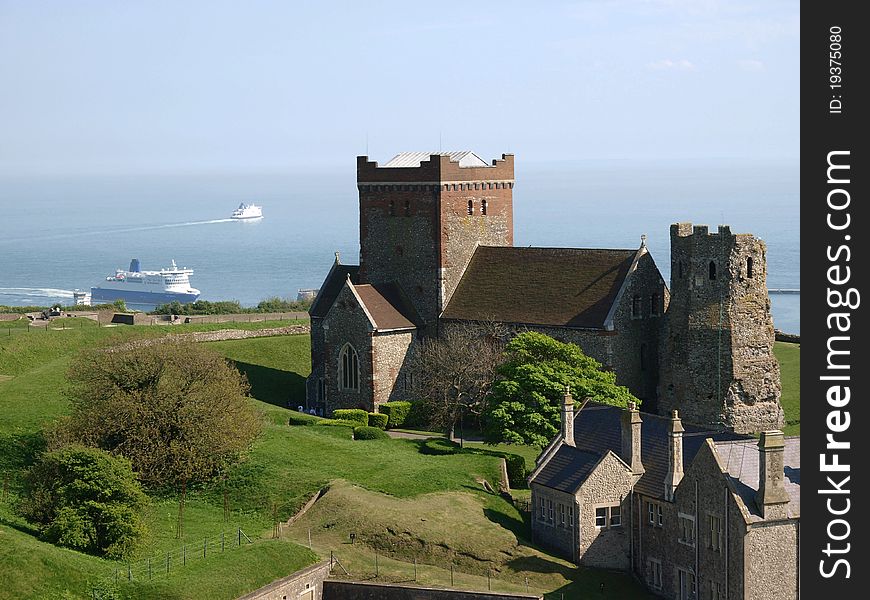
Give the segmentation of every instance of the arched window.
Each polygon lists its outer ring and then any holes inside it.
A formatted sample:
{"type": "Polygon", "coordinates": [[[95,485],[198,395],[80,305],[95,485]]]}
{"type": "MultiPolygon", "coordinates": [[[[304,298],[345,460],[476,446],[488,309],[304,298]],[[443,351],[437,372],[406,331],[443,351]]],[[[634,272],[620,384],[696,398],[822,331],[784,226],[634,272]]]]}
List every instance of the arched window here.
{"type": "Polygon", "coordinates": [[[716,280],[716,265],[714,261],[709,262],[709,279],[712,280],[716,280]]]}
{"type": "Polygon", "coordinates": [[[395,202],[391,199],[389,202],[389,216],[394,216],[395,212],[395,202]]]}
{"type": "Polygon", "coordinates": [[[486,214],[487,216],[487,202],[486,200],[482,200],[481,205],[481,214],[485,216],[486,214]]]}
{"type": "Polygon", "coordinates": [[[468,200],[467,205],[467,215],[473,215],[474,211],[474,207],[473,202],[472,200],[468,200]]]}
{"type": "Polygon", "coordinates": [[[404,212],[405,216],[409,216],[410,214],[410,201],[406,199],[404,206],[404,212]]]}
{"type": "Polygon", "coordinates": [[[341,351],[339,362],[339,378],[343,389],[348,390],[359,390],[359,364],[357,352],[350,344],[346,344],[341,351]]]}
{"type": "Polygon", "coordinates": [[[753,259],[751,256],[747,258],[746,265],[747,278],[753,278],[753,259]]]}
{"type": "Polygon", "coordinates": [[[650,316],[658,316],[660,313],[659,305],[660,307],[660,299],[659,294],[655,293],[650,296],[650,316]]]}

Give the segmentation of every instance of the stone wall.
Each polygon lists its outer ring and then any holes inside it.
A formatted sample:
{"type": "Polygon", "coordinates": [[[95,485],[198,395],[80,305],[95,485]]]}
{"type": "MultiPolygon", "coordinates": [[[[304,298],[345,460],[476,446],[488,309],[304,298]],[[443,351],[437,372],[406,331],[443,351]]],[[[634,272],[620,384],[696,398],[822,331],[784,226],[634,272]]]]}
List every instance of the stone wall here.
{"type": "Polygon", "coordinates": [[[578,552],[581,565],[594,567],[626,570],[630,567],[629,558],[630,523],[629,518],[630,505],[629,498],[633,482],[630,469],[612,453],[608,452],[582,484],[577,494],[577,500],[579,507],[579,537],[578,552]],[[603,527],[596,526],[596,508],[619,506],[621,524],[613,527],[609,522],[603,527]]]}
{"type": "Polygon", "coordinates": [[[573,562],[577,561],[578,510],[576,497],[572,494],[560,491],[533,483],[531,487],[531,525],[533,542],[553,550],[559,555],[573,562]],[[560,523],[560,510],[566,510],[566,523],[563,527],[560,523]],[[552,502],[554,518],[550,519],[548,502],[552,502]],[[542,516],[540,503],[543,499],[545,512],[542,516]],[[573,511],[569,513],[568,506],[573,507],[573,511]],[[569,518],[569,514],[573,514],[573,518],[569,518]]]}
{"type": "Polygon", "coordinates": [[[408,586],[404,585],[350,582],[330,580],[324,583],[324,589],[323,600],[543,600],[543,596],[528,594],[486,592],[466,590],[455,590],[408,586]]]}
{"type": "Polygon", "coordinates": [[[416,333],[412,331],[377,333],[372,338],[372,353],[374,368],[373,395],[373,403],[375,408],[384,402],[410,399],[406,394],[405,378],[408,371],[406,364],[409,360],[411,346],[416,339],[416,333]]]}
{"type": "Polygon", "coordinates": [[[743,597],[747,600],[794,600],[799,597],[798,582],[798,526],[796,521],[770,524],[755,524],[746,532],[745,545],[746,558],[745,575],[745,593],[743,597]]]}
{"type": "Polygon", "coordinates": [[[321,600],[326,597],[324,593],[324,579],[329,576],[330,565],[328,560],[292,574],[239,598],[238,600],[321,600]]]}
{"type": "Polygon", "coordinates": [[[371,325],[366,315],[349,286],[345,285],[338,294],[332,308],[323,319],[323,370],[326,393],[326,414],[338,408],[362,408],[370,411],[374,411],[372,368],[372,338],[371,325]],[[359,390],[343,389],[340,374],[340,355],[346,344],[350,344],[357,353],[359,368],[359,390]]]}

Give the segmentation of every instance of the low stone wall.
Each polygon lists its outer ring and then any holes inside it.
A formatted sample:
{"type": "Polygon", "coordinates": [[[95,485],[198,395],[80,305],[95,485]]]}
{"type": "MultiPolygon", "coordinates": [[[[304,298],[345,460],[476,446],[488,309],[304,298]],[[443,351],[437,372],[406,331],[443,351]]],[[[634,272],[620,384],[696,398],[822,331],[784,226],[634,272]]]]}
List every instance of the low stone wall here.
{"type": "Polygon", "coordinates": [[[238,600],[321,600],[325,598],[324,591],[324,580],[329,574],[330,568],[329,561],[324,561],[275,581],[266,586],[239,598],[238,600]]]}
{"type": "Polygon", "coordinates": [[[300,312],[271,313],[248,313],[217,315],[200,315],[182,316],[184,323],[226,323],[249,322],[274,321],[287,320],[308,320],[309,316],[307,312],[300,312]]]}
{"type": "Polygon", "coordinates": [[[775,339],[776,341],[792,343],[800,344],[800,334],[791,334],[783,332],[779,330],[775,330],[775,339]]]}
{"type": "Polygon", "coordinates": [[[543,596],[527,594],[514,594],[465,590],[454,590],[408,586],[393,584],[385,584],[350,582],[329,580],[324,582],[323,595],[323,600],[542,600],[543,596]]]}

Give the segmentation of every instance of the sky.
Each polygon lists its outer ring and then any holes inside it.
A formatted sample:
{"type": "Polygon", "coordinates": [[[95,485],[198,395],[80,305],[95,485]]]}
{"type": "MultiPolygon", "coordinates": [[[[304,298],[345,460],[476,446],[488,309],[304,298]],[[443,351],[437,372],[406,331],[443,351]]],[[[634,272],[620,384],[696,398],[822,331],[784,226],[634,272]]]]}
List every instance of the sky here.
{"type": "Polygon", "coordinates": [[[596,0],[569,2],[451,2],[297,2],[273,0],[78,1],[0,0],[0,174],[150,173],[222,170],[249,171],[348,165],[361,153],[383,162],[398,152],[472,149],[487,160],[509,151],[528,163],[604,159],[730,159],[798,161],[799,151],[799,2],[771,0],[596,0]]]}

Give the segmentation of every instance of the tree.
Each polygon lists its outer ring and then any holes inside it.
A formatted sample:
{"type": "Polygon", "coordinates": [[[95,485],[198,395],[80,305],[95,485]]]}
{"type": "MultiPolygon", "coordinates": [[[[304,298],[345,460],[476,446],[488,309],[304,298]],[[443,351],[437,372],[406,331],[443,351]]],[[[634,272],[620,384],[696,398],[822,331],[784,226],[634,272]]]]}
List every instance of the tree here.
{"type": "Polygon", "coordinates": [[[623,407],[630,401],[640,402],[625,387],[616,385],[616,373],[601,370],[601,363],[586,355],[576,344],[560,342],[539,332],[527,332],[517,336],[507,344],[503,362],[497,367],[497,380],[494,384],[486,416],[485,438],[491,443],[501,442],[545,446],[560,429],[561,405],[565,389],[568,385],[575,397],[623,407]]]}
{"type": "Polygon", "coordinates": [[[476,322],[472,323],[451,323],[445,326],[440,336],[424,340],[412,358],[411,365],[414,381],[413,389],[417,395],[417,400],[430,427],[448,430],[452,439],[455,427],[462,414],[470,414],[478,417],[483,413],[503,349],[506,332],[501,326],[493,322],[476,322]]]}
{"type": "Polygon", "coordinates": [[[113,558],[122,558],[128,555],[146,530],[140,514],[148,500],[136,479],[130,461],[98,449],[74,445],[44,455],[26,477],[27,497],[22,506],[22,512],[26,518],[40,527],[43,539],[64,546],[113,558]]]}
{"type": "Polygon", "coordinates": [[[98,447],[129,458],[141,481],[152,488],[169,487],[180,492],[177,535],[183,536],[183,512],[188,484],[205,481],[219,474],[239,459],[257,437],[262,427],[262,417],[249,400],[247,380],[220,355],[201,345],[171,341],[149,341],[126,346],[86,351],[74,359],[68,373],[69,387],[67,392],[73,408],[71,418],[56,431],[55,442],[69,440],[98,447]]]}

